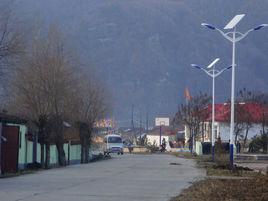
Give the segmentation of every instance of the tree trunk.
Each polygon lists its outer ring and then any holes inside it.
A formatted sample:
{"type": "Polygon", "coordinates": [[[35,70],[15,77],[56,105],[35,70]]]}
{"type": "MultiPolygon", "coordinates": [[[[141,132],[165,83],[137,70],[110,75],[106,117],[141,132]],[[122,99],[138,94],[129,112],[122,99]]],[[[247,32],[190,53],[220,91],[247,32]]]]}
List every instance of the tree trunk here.
{"type": "Polygon", "coordinates": [[[88,163],[89,161],[89,156],[88,158],[89,153],[90,139],[91,134],[92,130],[90,129],[90,125],[86,123],[80,123],[79,128],[79,132],[81,144],[81,163],[88,163]]]}
{"type": "Polygon", "coordinates": [[[264,132],[266,133],[263,133],[262,138],[262,143],[263,141],[262,145],[263,149],[263,153],[267,154],[268,148],[268,132],[264,132]]]}
{"type": "Polygon", "coordinates": [[[189,143],[189,148],[192,155],[193,152],[193,133],[191,128],[190,130],[190,134],[189,143]]]}
{"type": "Polygon", "coordinates": [[[56,145],[58,156],[58,162],[59,166],[66,166],[66,161],[64,147],[63,149],[64,144],[63,121],[60,115],[55,115],[52,119],[52,131],[54,135],[56,138],[56,145]]]}
{"type": "Polygon", "coordinates": [[[268,131],[266,134],[265,130],[266,124],[265,114],[263,112],[262,119],[262,137],[264,142],[263,143],[263,147],[262,145],[263,149],[263,153],[267,153],[267,152],[268,148],[267,150],[268,144],[268,139],[266,139],[266,137],[268,138],[268,131]]]}
{"type": "Polygon", "coordinates": [[[84,163],[84,157],[85,159],[84,155],[85,151],[84,150],[85,148],[84,143],[84,139],[83,138],[79,139],[81,140],[81,163],[84,163]]]}
{"type": "Polygon", "coordinates": [[[204,142],[204,122],[202,122],[202,142],[204,142]]]}
{"type": "Polygon", "coordinates": [[[239,133],[237,133],[239,132],[235,133],[235,140],[234,144],[236,145],[237,144],[237,140],[238,136],[239,133]]]}
{"type": "Polygon", "coordinates": [[[43,142],[39,143],[41,144],[41,164],[42,168],[45,168],[44,155],[44,143],[43,142]]]}
{"type": "Polygon", "coordinates": [[[41,125],[39,128],[38,135],[37,143],[38,141],[40,142],[40,146],[41,150],[40,149],[41,153],[40,157],[41,167],[44,168],[45,168],[44,151],[45,153],[44,148],[45,148],[44,145],[45,144],[44,141],[44,134],[43,130],[44,132],[43,128],[44,129],[41,125]]]}
{"type": "Polygon", "coordinates": [[[244,148],[244,150],[246,145],[248,133],[249,129],[249,127],[246,128],[246,133],[244,139],[244,144],[243,142],[244,146],[243,145],[244,148]]]}
{"type": "Polygon", "coordinates": [[[79,127],[79,135],[80,139],[81,153],[81,158],[80,160],[81,164],[84,163],[84,151],[85,153],[84,148],[85,148],[84,145],[84,126],[86,126],[82,123],[80,122],[78,123],[79,127]]]}
{"type": "Polygon", "coordinates": [[[58,154],[58,158],[59,166],[66,166],[66,162],[65,153],[63,146],[63,143],[61,142],[57,142],[56,145],[58,154]]]}
{"type": "MultiPolygon", "coordinates": [[[[91,139],[92,129],[91,129],[89,128],[87,131],[86,135],[85,144],[85,162],[88,163],[89,161],[89,150],[91,142],[91,139]]],[[[91,127],[92,128],[92,125],[91,127]]]]}
{"type": "Polygon", "coordinates": [[[85,144],[85,149],[84,150],[85,154],[84,155],[85,159],[84,162],[87,163],[89,162],[89,145],[88,140],[85,144]]]}
{"type": "Polygon", "coordinates": [[[195,149],[196,151],[195,146],[195,141],[196,141],[194,133],[193,133],[192,137],[193,136],[192,149],[192,154],[195,153],[195,149]]]}
{"type": "Polygon", "coordinates": [[[45,167],[47,170],[50,166],[50,143],[46,143],[45,149],[46,151],[45,163],[45,167]]]}

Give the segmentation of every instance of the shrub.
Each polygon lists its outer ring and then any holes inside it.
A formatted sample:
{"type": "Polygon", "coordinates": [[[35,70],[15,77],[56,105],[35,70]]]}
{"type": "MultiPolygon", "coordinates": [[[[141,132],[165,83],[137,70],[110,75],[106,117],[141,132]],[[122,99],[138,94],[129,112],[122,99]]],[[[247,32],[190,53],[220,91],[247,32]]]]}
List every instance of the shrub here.
{"type": "Polygon", "coordinates": [[[266,132],[265,134],[257,135],[254,136],[250,144],[249,145],[249,152],[254,153],[261,153],[259,152],[267,153],[267,146],[268,138],[266,132]]]}
{"type": "Polygon", "coordinates": [[[145,146],[148,150],[150,150],[151,153],[155,153],[155,152],[159,151],[159,147],[157,145],[155,141],[154,141],[152,145],[150,142],[147,142],[145,146]]]}

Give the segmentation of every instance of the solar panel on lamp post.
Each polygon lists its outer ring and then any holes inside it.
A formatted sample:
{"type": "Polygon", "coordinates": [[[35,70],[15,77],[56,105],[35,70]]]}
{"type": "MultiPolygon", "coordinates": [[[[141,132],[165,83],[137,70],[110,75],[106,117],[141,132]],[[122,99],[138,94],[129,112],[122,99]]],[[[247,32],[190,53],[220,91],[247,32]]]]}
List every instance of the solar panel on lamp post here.
{"type": "Polygon", "coordinates": [[[233,143],[234,123],[234,108],[235,96],[234,98],[235,92],[235,65],[236,67],[235,60],[236,42],[238,42],[247,36],[250,32],[259,30],[263,28],[268,26],[268,24],[262,24],[254,28],[250,29],[244,33],[238,32],[236,30],[236,26],[245,15],[246,14],[239,14],[241,15],[237,15],[223,28],[226,30],[232,29],[232,31],[226,33],[223,31],[214,26],[207,23],[202,23],[201,25],[212,30],[216,30],[222,34],[228,41],[232,42],[232,75],[231,96],[231,111],[230,132],[230,167],[233,168],[233,161],[234,157],[233,148],[234,148],[233,143]]]}
{"type": "Polygon", "coordinates": [[[208,69],[203,68],[196,64],[191,64],[192,67],[202,70],[208,75],[211,77],[212,77],[212,118],[211,135],[212,155],[212,161],[214,161],[215,155],[215,78],[217,77],[225,71],[231,68],[232,66],[227,67],[221,70],[220,71],[215,69],[215,64],[221,59],[217,58],[210,64],[206,67],[208,69]]]}

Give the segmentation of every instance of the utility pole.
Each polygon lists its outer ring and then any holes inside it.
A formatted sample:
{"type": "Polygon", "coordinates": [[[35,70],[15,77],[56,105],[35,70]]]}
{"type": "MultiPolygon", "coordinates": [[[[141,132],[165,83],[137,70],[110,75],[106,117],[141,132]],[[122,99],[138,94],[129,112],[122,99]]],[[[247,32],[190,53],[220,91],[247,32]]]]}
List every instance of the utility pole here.
{"type": "Polygon", "coordinates": [[[162,135],[162,125],[160,123],[160,130],[159,143],[160,147],[162,144],[162,139],[161,141],[162,135]]]}
{"type": "Polygon", "coordinates": [[[134,129],[134,104],[132,104],[131,120],[132,134],[132,138],[131,136],[132,140],[132,143],[136,144],[135,127],[134,129]]]}
{"type": "Polygon", "coordinates": [[[141,107],[140,110],[140,127],[139,131],[140,139],[140,144],[141,146],[142,138],[141,140],[142,128],[142,118],[141,107]]]}
{"type": "Polygon", "coordinates": [[[146,118],[146,133],[148,134],[149,120],[148,114],[148,110],[147,109],[146,118]]]}
{"type": "Polygon", "coordinates": [[[134,104],[132,104],[132,108],[131,121],[132,130],[134,133],[134,104]]]}
{"type": "Polygon", "coordinates": [[[2,161],[1,162],[2,154],[1,156],[2,152],[1,153],[2,145],[1,147],[2,143],[2,123],[0,123],[0,175],[2,175],[2,169],[1,165],[2,161]]]}

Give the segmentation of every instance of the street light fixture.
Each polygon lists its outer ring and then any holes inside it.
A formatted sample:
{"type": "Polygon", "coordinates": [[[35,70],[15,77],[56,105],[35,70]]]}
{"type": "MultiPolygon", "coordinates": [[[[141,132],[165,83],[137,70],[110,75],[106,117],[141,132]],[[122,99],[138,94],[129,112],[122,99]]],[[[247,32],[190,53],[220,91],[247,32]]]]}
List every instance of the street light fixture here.
{"type": "Polygon", "coordinates": [[[212,140],[211,138],[212,144],[212,161],[214,161],[215,151],[215,132],[214,128],[215,120],[215,78],[219,76],[220,74],[229,69],[233,67],[231,66],[229,66],[221,70],[220,71],[215,69],[215,64],[221,59],[217,58],[214,61],[206,67],[206,69],[196,64],[191,64],[192,67],[202,70],[208,75],[211,77],[212,77],[212,124],[211,128],[212,140]]]}
{"type": "Polygon", "coordinates": [[[268,24],[262,24],[254,28],[250,29],[244,33],[238,32],[236,31],[236,27],[239,22],[245,15],[246,14],[239,14],[241,15],[236,15],[224,28],[225,30],[230,29],[232,29],[232,31],[226,33],[223,31],[214,26],[207,23],[202,23],[201,25],[205,27],[213,30],[217,30],[222,36],[231,42],[232,42],[232,77],[231,98],[231,111],[230,132],[230,166],[232,169],[233,165],[233,154],[234,156],[233,149],[233,143],[234,123],[234,108],[235,96],[234,98],[235,92],[235,65],[236,67],[235,60],[235,43],[239,41],[246,37],[250,32],[259,30],[263,28],[268,26],[268,24]]]}

